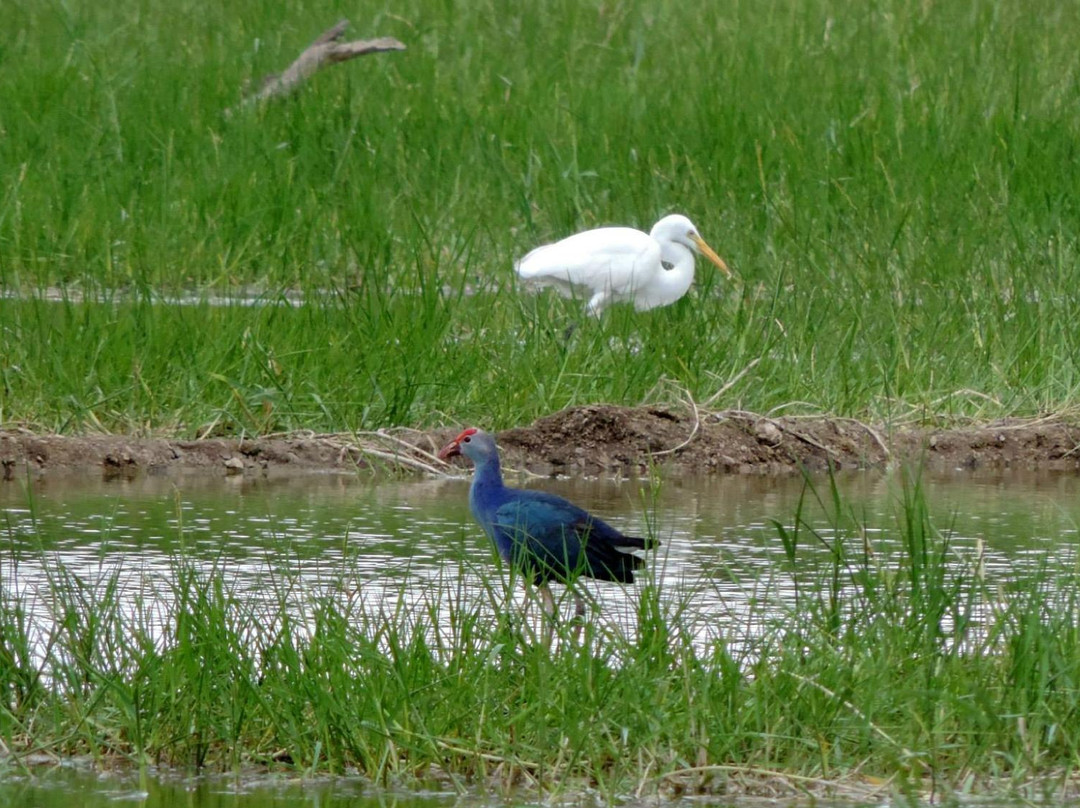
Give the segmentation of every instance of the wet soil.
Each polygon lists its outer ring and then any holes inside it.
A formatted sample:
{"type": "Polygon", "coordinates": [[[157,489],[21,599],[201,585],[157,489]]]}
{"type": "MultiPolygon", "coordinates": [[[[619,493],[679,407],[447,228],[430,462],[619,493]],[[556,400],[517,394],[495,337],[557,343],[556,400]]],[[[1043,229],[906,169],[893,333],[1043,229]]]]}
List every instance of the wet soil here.
{"type": "MultiPolygon", "coordinates": [[[[883,468],[899,462],[921,460],[932,468],[971,470],[993,468],[1080,470],[1080,422],[1058,417],[997,422],[946,428],[874,425],[844,418],[767,417],[745,411],[695,412],[670,408],[591,405],[568,409],[498,434],[506,467],[547,475],[639,474],[654,466],[681,473],[779,474],[828,468],[851,469],[883,468]]],[[[183,472],[278,475],[305,472],[351,472],[362,469],[444,473],[450,470],[433,456],[440,446],[454,437],[457,428],[382,431],[375,433],[318,435],[301,433],[246,439],[222,438],[187,440],[109,435],[63,436],[0,428],[0,469],[7,480],[32,475],[70,473],[121,476],[183,472]]]]}

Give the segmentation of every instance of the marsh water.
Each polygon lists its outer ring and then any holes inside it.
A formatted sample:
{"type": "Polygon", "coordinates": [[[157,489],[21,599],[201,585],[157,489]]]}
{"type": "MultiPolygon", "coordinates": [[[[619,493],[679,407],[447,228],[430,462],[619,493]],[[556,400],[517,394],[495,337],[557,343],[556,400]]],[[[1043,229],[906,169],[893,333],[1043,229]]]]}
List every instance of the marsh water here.
{"type": "MultiPolygon", "coordinates": [[[[144,606],[167,596],[177,557],[192,560],[226,579],[226,587],[235,597],[280,599],[283,588],[298,598],[343,586],[362,598],[366,608],[394,613],[422,602],[445,612],[458,601],[489,601],[494,554],[467,511],[468,479],[374,481],[341,475],[262,480],[204,475],[190,478],[78,479],[61,476],[0,484],[4,549],[0,554],[0,580],[7,595],[16,594],[33,606],[61,570],[89,586],[114,579],[129,599],[144,606]]],[[[880,551],[901,540],[903,477],[854,473],[835,478],[839,517],[829,478],[734,476],[666,480],[657,487],[646,480],[534,480],[521,483],[563,494],[630,534],[659,536],[661,548],[650,561],[665,598],[676,604],[692,599],[704,643],[714,631],[730,640],[752,629],[741,621],[765,578],[780,598],[792,582],[777,526],[802,525],[799,558],[812,561],[841,530],[860,534],[880,551]]],[[[956,474],[923,475],[921,483],[935,527],[949,535],[957,563],[977,562],[990,573],[1008,576],[1024,564],[1071,562],[1080,543],[1080,475],[1050,474],[956,474]]],[[[619,621],[632,615],[634,588],[592,583],[586,587],[603,619],[619,621]]]]}
{"type": "MultiPolygon", "coordinates": [[[[190,808],[433,808],[451,808],[462,803],[460,796],[452,793],[406,793],[373,789],[356,778],[341,777],[302,781],[295,778],[263,776],[258,777],[166,775],[157,777],[126,773],[98,773],[77,764],[30,773],[12,773],[0,780],[0,806],[15,808],[104,808],[108,806],[139,806],[143,808],[165,808],[170,805],[190,808]]],[[[495,802],[477,797],[468,804],[495,806],[495,802]]]]}
{"type": "MultiPolygon", "coordinates": [[[[462,602],[491,601],[492,552],[467,512],[467,479],[373,481],[357,477],[312,475],[271,481],[229,477],[106,479],[58,477],[0,482],[3,536],[0,552],[0,581],[5,597],[19,597],[40,620],[49,620],[47,593],[60,569],[87,586],[114,580],[132,608],[153,609],[154,602],[168,599],[177,556],[188,559],[223,577],[232,596],[248,599],[313,596],[329,588],[347,587],[363,598],[364,608],[396,613],[420,603],[442,615],[462,602]]],[[[694,610],[689,620],[700,643],[722,635],[730,642],[750,642],[755,631],[750,605],[766,580],[781,602],[793,574],[776,527],[801,524],[801,552],[813,557],[840,530],[880,547],[899,540],[904,476],[859,473],[835,477],[835,499],[829,478],[731,476],[665,480],[658,487],[645,480],[534,480],[521,482],[565,495],[630,533],[658,535],[663,546],[650,562],[664,599],[694,610]]],[[[1075,564],[1080,543],[1080,476],[1056,473],[926,474],[921,482],[934,525],[951,537],[953,558],[1005,578],[1030,565],[1075,564]]],[[[359,784],[182,780],[101,780],[77,766],[32,777],[5,777],[0,783],[0,805],[59,805],[73,792],[88,795],[85,806],[130,801],[145,805],[241,806],[246,805],[424,806],[453,804],[452,795],[366,795],[359,784]]],[[[591,583],[594,617],[632,628],[635,588],[591,583]]]]}

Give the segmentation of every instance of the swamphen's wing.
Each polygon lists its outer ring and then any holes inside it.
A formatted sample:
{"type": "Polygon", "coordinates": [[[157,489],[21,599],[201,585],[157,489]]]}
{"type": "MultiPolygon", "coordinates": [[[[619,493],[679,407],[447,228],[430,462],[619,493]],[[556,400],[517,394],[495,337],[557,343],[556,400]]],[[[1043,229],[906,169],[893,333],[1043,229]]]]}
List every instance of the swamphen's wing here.
{"type": "Polygon", "coordinates": [[[642,538],[626,536],[603,521],[560,497],[543,492],[514,490],[512,496],[493,512],[492,534],[501,556],[537,584],[552,579],[567,581],[582,575],[608,581],[632,582],[634,570],[642,565],[642,559],[632,554],[633,550],[645,549],[654,543],[642,538]]]}

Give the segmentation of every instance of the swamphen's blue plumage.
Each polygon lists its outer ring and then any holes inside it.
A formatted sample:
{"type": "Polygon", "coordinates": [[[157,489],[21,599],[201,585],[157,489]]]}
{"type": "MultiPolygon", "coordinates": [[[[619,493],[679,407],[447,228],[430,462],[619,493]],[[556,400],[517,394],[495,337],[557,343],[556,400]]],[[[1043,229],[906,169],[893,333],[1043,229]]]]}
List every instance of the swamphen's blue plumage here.
{"type": "MultiPolygon", "coordinates": [[[[655,540],[625,535],[605,522],[559,496],[539,491],[516,489],[504,486],[495,439],[487,433],[470,427],[440,451],[439,457],[444,459],[462,453],[475,464],[475,474],[470,490],[470,507],[474,517],[494,543],[501,557],[530,582],[539,586],[549,607],[553,604],[545,585],[550,579],[570,584],[581,575],[606,581],[633,582],[635,570],[642,566],[644,560],[633,552],[655,547],[655,540]]],[[[578,612],[583,611],[583,604],[578,598],[578,612]]]]}

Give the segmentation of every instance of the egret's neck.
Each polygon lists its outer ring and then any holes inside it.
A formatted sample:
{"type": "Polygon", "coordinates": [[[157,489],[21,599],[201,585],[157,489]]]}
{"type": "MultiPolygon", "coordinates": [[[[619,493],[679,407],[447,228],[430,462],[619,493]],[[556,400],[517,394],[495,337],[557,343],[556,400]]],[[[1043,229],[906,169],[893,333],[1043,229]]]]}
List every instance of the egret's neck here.
{"type": "Polygon", "coordinates": [[[670,265],[672,269],[663,269],[650,287],[648,306],[638,308],[649,308],[666,305],[674,302],[686,294],[693,280],[695,268],[695,254],[683,244],[668,242],[662,245],[662,260],[666,265],[670,265]]]}

